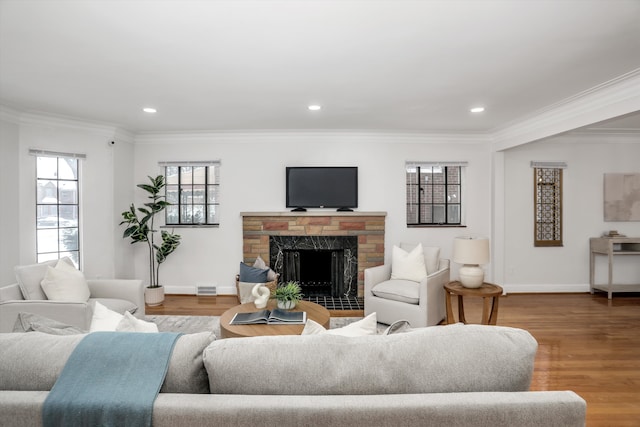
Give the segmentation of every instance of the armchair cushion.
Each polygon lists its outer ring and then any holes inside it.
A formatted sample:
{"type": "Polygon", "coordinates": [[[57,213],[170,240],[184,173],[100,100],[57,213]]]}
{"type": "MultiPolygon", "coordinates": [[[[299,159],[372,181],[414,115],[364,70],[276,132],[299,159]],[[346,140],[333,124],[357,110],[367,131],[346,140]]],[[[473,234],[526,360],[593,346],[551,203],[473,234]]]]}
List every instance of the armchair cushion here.
{"type": "Polygon", "coordinates": [[[385,281],[376,285],[372,288],[372,292],[375,296],[386,299],[412,304],[419,304],[419,282],[409,280],[393,279],[391,280],[385,281]]]}
{"type": "Polygon", "coordinates": [[[393,245],[392,256],[392,260],[391,279],[399,279],[410,280],[418,282],[427,276],[427,272],[425,262],[422,244],[418,244],[414,249],[408,252],[397,246],[393,245]]]}
{"type": "Polygon", "coordinates": [[[90,296],[90,291],[83,273],[62,259],[57,262],[55,268],[48,266],[44,277],[41,282],[41,286],[48,299],[52,300],[76,302],[86,302],[90,296]]]}

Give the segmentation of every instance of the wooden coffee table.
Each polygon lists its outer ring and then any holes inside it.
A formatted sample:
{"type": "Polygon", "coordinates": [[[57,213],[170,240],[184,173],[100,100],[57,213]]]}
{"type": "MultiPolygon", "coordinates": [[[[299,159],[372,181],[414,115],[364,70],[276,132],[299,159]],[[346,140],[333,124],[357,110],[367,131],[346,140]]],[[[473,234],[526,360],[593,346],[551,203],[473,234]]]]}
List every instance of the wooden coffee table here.
{"type": "MultiPolygon", "coordinates": [[[[274,325],[261,324],[255,325],[230,325],[230,322],[236,313],[243,312],[252,312],[259,311],[253,302],[239,305],[231,308],[223,313],[220,319],[221,338],[246,337],[276,335],[300,335],[304,329],[304,325],[299,324],[293,325],[284,325],[280,324],[274,325]]],[[[307,301],[300,301],[292,311],[305,311],[307,314],[307,319],[311,319],[320,324],[326,328],[330,328],[330,314],[328,310],[321,305],[307,301]]],[[[266,309],[273,310],[276,306],[276,300],[269,300],[266,309]]]]}

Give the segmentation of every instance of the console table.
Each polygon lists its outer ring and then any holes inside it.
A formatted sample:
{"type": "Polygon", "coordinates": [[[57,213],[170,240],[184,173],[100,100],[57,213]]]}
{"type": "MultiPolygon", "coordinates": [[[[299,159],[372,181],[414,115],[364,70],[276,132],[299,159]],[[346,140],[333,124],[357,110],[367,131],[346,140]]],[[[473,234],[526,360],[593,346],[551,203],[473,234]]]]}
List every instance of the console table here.
{"type": "Polygon", "coordinates": [[[612,299],[613,292],[635,292],[640,291],[640,283],[636,284],[613,284],[613,264],[615,256],[619,256],[640,255],[640,238],[616,237],[603,237],[599,238],[590,238],[590,291],[592,295],[596,289],[608,293],[608,299],[612,299]],[[595,284],[595,261],[596,255],[603,255],[608,257],[608,283],[604,284],[595,284]]]}

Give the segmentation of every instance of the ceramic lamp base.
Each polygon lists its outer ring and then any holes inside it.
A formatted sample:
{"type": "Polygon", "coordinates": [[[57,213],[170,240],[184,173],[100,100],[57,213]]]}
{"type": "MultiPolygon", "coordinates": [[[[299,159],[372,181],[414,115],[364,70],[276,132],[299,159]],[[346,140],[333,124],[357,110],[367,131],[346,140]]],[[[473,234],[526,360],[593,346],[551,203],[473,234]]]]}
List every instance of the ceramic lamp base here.
{"type": "Polygon", "coordinates": [[[481,287],[484,281],[484,270],[480,266],[476,265],[470,265],[466,264],[459,268],[459,280],[462,285],[467,288],[477,288],[481,287]]]}

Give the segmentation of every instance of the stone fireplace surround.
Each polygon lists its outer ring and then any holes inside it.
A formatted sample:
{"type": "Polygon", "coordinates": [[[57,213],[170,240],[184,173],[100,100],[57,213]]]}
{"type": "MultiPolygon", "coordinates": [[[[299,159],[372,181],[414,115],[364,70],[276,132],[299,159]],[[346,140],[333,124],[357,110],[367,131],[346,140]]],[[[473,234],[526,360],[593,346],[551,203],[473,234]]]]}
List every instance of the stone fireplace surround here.
{"type": "Polygon", "coordinates": [[[270,237],[276,236],[297,236],[301,237],[316,236],[357,236],[357,296],[363,297],[364,269],[383,264],[384,260],[384,237],[386,212],[338,212],[310,211],[308,212],[242,212],[243,224],[243,259],[245,263],[252,264],[258,256],[270,263],[271,258],[270,251],[270,237]]]}

